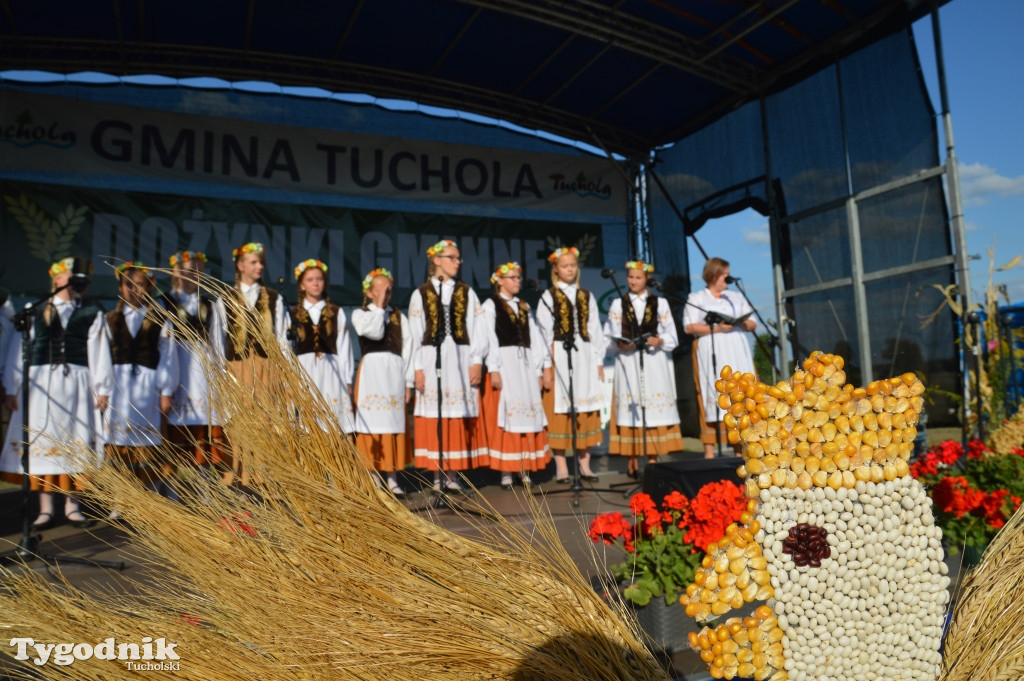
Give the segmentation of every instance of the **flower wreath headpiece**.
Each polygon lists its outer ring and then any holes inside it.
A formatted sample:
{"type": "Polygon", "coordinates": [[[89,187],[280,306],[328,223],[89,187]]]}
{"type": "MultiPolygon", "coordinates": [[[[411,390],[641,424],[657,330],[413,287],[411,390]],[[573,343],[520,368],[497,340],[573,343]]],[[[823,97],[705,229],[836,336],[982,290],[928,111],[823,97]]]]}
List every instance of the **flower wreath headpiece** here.
{"type": "Polygon", "coordinates": [[[630,270],[637,269],[649,274],[654,272],[654,266],[641,260],[633,260],[625,263],[625,269],[630,270]]]}
{"type": "Polygon", "coordinates": [[[321,261],[316,259],[307,259],[296,266],[294,270],[295,279],[298,281],[302,274],[308,269],[312,267],[319,268],[326,276],[328,269],[327,265],[321,261]]]}
{"type": "MultiPolygon", "coordinates": [[[[67,257],[53,263],[48,271],[51,278],[52,278],[60,274],[71,273],[73,270],[75,257],[67,257]]],[[[93,267],[91,261],[88,264],[88,274],[91,275],[93,271],[93,267]]]]}
{"type": "Polygon", "coordinates": [[[206,264],[208,259],[205,253],[197,251],[180,251],[171,255],[169,259],[169,264],[173,267],[183,263],[187,263],[193,261],[198,261],[206,264]]]}
{"type": "Polygon", "coordinates": [[[557,249],[550,254],[548,258],[550,262],[555,263],[562,255],[571,254],[578,258],[579,258],[579,250],[574,246],[569,247],[563,247],[557,249]]]}
{"type": "Polygon", "coordinates": [[[153,279],[155,275],[149,275],[147,267],[140,261],[127,261],[118,265],[115,269],[115,276],[117,280],[120,280],[127,271],[131,269],[138,270],[151,279],[153,279]]]}
{"type": "Polygon", "coordinates": [[[490,280],[492,284],[496,284],[498,278],[506,276],[513,272],[520,271],[522,269],[519,263],[515,262],[507,262],[507,263],[500,265],[491,276],[490,280]]]}
{"type": "Polygon", "coordinates": [[[235,248],[232,253],[235,260],[237,260],[243,254],[251,253],[260,256],[264,254],[265,250],[263,244],[255,242],[250,242],[238,248],[235,248]]]}
{"type": "Polygon", "coordinates": [[[445,239],[438,242],[427,249],[426,253],[428,257],[432,258],[438,255],[447,247],[458,248],[457,244],[454,241],[445,239]]]}
{"type": "Polygon", "coordinates": [[[393,278],[390,272],[385,268],[381,267],[373,270],[366,275],[362,282],[362,289],[364,293],[368,291],[374,279],[379,276],[382,277],[386,277],[393,281],[393,278]]]}

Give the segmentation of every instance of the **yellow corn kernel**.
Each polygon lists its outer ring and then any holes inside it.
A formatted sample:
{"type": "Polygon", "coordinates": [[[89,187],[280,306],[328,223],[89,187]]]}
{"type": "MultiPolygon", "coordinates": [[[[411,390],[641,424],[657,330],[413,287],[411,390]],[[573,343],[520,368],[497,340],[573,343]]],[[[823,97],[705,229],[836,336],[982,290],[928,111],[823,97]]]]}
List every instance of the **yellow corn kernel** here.
{"type": "Polygon", "coordinates": [[[724,614],[730,610],[731,606],[727,603],[717,600],[710,604],[710,607],[712,615],[719,616],[724,614]]]}
{"type": "Polygon", "coordinates": [[[833,471],[828,477],[827,483],[828,487],[834,489],[838,489],[843,486],[843,477],[842,472],[838,471],[833,471]]]}
{"type": "Polygon", "coordinates": [[[762,586],[752,582],[745,587],[740,589],[740,591],[743,601],[747,603],[753,602],[756,598],[757,594],[761,587],[762,586]]]}
{"type": "Polygon", "coordinates": [[[891,481],[895,480],[897,476],[897,472],[896,467],[893,463],[886,463],[883,468],[883,476],[886,481],[891,481]]]}

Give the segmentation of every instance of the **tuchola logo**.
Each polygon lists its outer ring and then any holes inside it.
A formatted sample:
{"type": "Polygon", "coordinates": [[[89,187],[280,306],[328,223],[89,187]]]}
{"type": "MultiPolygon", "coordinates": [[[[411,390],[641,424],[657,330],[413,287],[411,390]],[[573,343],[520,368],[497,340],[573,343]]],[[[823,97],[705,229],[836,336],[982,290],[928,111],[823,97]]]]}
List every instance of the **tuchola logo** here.
{"type": "Polygon", "coordinates": [[[17,117],[13,123],[0,123],[0,142],[5,142],[18,147],[27,147],[39,145],[45,145],[60,148],[68,148],[74,145],[76,141],[76,134],[70,130],[60,130],[58,122],[36,122],[29,111],[25,110],[17,117]]]}
{"type": "Polygon", "coordinates": [[[603,178],[589,179],[582,171],[571,181],[561,174],[554,174],[549,176],[553,183],[553,191],[558,192],[571,192],[580,197],[593,197],[603,200],[611,199],[612,191],[611,185],[603,181],[603,178]]]}

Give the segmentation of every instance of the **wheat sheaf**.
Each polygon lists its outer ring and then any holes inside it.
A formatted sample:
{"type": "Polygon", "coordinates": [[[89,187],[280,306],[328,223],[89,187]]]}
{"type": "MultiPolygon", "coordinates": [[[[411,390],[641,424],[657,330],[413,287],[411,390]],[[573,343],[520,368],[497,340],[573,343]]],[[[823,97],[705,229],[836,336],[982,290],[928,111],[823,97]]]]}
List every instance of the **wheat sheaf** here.
{"type": "Polygon", "coordinates": [[[9,211],[24,230],[31,254],[49,264],[70,255],[73,239],[85,221],[88,206],[75,207],[70,204],[54,218],[49,215],[23,193],[18,196],[5,195],[4,200],[9,211]]]}
{"type": "MultiPolygon", "coordinates": [[[[560,542],[553,520],[531,506],[536,523],[529,527],[500,517],[469,537],[456,535],[405,507],[376,485],[355,447],[291,353],[268,353],[258,390],[244,384],[219,366],[188,327],[178,326],[206,365],[214,409],[231,416],[225,426],[227,438],[254,482],[248,491],[227,487],[200,471],[180,469],[176,482],[181,504],[144,490],[125,468],[112,464],[89,470],[90,494],[108,504],[116,502],[138,557],[153,578],[118,593],[75,588],[31,570],[14,573],[0,565],[0,641],[27,636],[38,642],[138,641],[161,636],[176,644],[181,666],[161,677],[205,681],[256,679],[263,681],[547,681],[667,681],[668,676],[642,642],[635,623],[618,617],[582,574],[560,542]]],[[[152,672],[93,657],[74,661],[73,671],[51,664],[36,666],[26,660],[17,670],[35,678],[104,681],[155,679],[152,672]]],[[[233,313],[266,348],[276,343],[269,323],[237,306],[233,313]]],[[[205,277],[202,287],[221,295],[228,306],[239,305],[224,285],[205,277]]]]}

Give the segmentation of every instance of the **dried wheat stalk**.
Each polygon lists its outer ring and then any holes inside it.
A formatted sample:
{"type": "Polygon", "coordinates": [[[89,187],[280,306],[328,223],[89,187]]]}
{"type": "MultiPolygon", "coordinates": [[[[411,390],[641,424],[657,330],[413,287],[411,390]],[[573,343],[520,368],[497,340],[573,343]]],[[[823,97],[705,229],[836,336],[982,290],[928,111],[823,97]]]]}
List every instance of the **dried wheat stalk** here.
{"type": "Polygon", "coordinates": [[[941,681],[996,680],[1024,679],[1024,506],[1022,506],[999,532],[986,550],[979,564],[966,579],[944,645],[944,655],[941,681]]]}
{"type": "MultiPolygon", "coordinates": [[[[181,474],[181,505],[145,491],[128,475],[110,466],[90,472],[97,497],[116,502],[141,559],[150,561],[159,577],[130,594],[86,594],[65,583],[49,584],[32,573],[3,575],[7,587],[0,592],[1,629],[8,638],[27,636],[39,641],[99,642],[111,636],[121,640],[163,637],[178,644],[182,677],[193,679],[417,679],[579,679],[666,679],[665,673],[639,640],[635,625],[616,616],[579,572],[559,542],[553,524],[534,506],[538,531],[533,536],[502,520],[480,542],[459,537],[413,514],[377,487],[348,439],[332,421],[329,408],[307,382],[294,357],[273,352],[261,370],[264,381],[252,385],[210,365],[215,407],[231,417],[225,429],[236,453],[243,453],[258,499],[223,486],[195,470],[181,474]]],[[[153,673],[129,670],[121,663],[92,658],[63,668],[48,664],[35,670],[45,678],[118,679],[153,673]]],[[[267,347],[277,347],[268,327],[253,328],[267,347]]]]}

